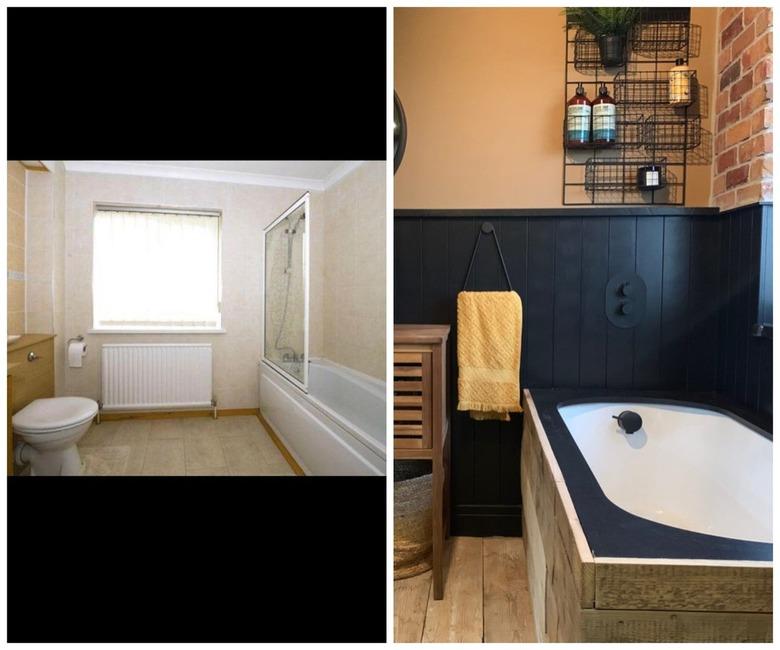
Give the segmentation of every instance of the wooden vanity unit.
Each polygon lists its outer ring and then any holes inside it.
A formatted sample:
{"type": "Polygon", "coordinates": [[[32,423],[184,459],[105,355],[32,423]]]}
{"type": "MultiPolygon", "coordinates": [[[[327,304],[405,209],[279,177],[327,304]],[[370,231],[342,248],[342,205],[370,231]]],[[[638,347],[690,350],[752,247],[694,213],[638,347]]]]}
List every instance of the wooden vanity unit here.
{"type": "Polygon", "coordinates": [[[524,422],[521,458],[523,533],[534,622],[538,640],[556,642],[767,642],[772,640],[772,563],[755,561],[597,557],[590,549],[564,478],[529,391],[523,390],[524,422]]]}
{"type": "Polygon", "coordinates": [[[12,415],[34,400],[54,396],[54,334],[26,334],[7,347],[8,377],[8,406],[7,441],[9,457],[7,465],[8,474],[13,476],[13,440],[12,415]]]}
{"type": "Polygon", "coordinates": [[[430,460],[432,465],[433,593],[436,600],[443,598],[443,565],[445,540],[449,532],[450,447],[448,410],[447,345],[450,329],[450,325],[394,325],[394,402],[393,406],[394,434],[394,459],[430,460]]]}

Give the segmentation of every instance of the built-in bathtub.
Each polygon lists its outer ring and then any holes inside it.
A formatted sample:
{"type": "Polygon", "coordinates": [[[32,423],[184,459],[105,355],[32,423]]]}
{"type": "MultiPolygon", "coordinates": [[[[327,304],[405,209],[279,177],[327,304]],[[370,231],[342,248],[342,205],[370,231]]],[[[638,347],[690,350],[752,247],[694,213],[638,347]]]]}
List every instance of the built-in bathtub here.
{"type": "Polygon", "coordinates": [[[386,471],[385,457],[386,395],[384,382],[326,359],[313,358],[309,360],[308,377],[308,393],[302,390],[265,362],[260,362],[260,411],[307,475],[384,475],[386,471]]]}
{"type": "Polygon", "coordinates": [[[610,394],[607,390],[525,390],[521,469],[523,525],[532,603],[538,638],[551,641],[766,641],[772,638],[771,435],[737,407],[730,410],[714,397],[655,393],[610,394]],[[636,411],[643,419],[643,427],[632,435],[621,431],[612,417],[624,410],[636,411]]]}

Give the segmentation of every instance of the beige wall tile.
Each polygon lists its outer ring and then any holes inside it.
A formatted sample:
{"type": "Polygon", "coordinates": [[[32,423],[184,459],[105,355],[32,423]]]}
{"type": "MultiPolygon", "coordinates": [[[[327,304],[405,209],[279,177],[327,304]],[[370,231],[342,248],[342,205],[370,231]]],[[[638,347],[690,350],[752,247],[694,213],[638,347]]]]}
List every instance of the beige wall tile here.
{"type": "Polygon", "coordinates": [[[7,161],[7,172],[9,179],[13,179],[22,183],[26,182],[25,181],[25,170],[19,161],[7,161]]]}
{"type": "Polygon", "coordinates": [[[24,312],[25,308],[25,283],[21,281],[9,279],[7,282],[8,308],[9,312],[24,312]]]}
{"type": "Polygon", "coordinates": [[[12,271],[23,272],[25,271],[25,251],[24,247],[12,245],[9,242],[8,247],[7,260],[8,270],[12,271]]]}
{"type": "Polygon", "coordinates": [[[329,359],[384,380],[385,376],[384,358],[385,354],[384,326],[376,327],[376,322],[385,318],[385,229],[386,225],[385,186],[385,162],[368,162],[363,164],[325,192],[325,229],[323,255],[324,276],[322,301],[323,327],[322,355],[329,359]]]}
{"type": "Polygon", "coordinates": [[[7,229],[8,243],[14,245],[21,247],[24,247],[25,241],[25,221],[23,213],[20,215],[9,211],[8,216],[8,227],[7,229]]]}
{"type": "Polygon", "coordinates": [[[19,216],[25,216],[25,185],[24,178],[20,181],[9,177],[8,182],[8,188],[7,207],[9,212],[19,216]]]}
{"type": "Polygon", "coordinates": [[[23,311],[14,311],[16,312],[9,311],[7,317],[7,330],[8,334],[24,334],[25,330],[24,323],[25,319],[25,315],[23,311]]]}

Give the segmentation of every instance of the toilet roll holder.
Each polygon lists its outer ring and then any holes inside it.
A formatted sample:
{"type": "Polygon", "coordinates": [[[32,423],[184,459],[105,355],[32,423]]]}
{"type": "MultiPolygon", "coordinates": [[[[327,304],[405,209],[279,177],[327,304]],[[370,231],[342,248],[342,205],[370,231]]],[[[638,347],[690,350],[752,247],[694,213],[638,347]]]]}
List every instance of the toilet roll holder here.
{"type": "MultiPolygon", "coordinates": [[[[84,337],[83,335],[79,335],[76,337],[68,339],[67,344],[68,348],[70,346],[71,342],[75,341],[82,342],[84,341],[84,337]]],[[[86,350],[86,345],[85,348],[86,350]]]]}

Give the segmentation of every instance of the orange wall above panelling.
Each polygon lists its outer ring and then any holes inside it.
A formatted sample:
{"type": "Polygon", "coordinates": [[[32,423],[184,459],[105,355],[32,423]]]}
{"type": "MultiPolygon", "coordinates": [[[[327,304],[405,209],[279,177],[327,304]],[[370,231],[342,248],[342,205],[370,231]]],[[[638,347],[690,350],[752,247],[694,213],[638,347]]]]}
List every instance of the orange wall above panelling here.
{"type": "MultiPolygon", "coordinates": [[[[563,31],[564,19],[561,8],[397,8],[395,12],[395,87],[404,106],[408,124],[408,138],[403,161],[395,176],[395,208],[545,208],[562,206],[562,125],[564,114],[565,35],[563,31]]],[[[690,60],[702,83],[712,89],[715,68],[714,48],[717,8],[692,9],[692,22],[702,26],[701,57],[690,60]]],[[[687,206],[709,206],[712,165],[689,166],[687,206]]],[[[709,132],[711,117],[702,122],[709,132]]]]}

